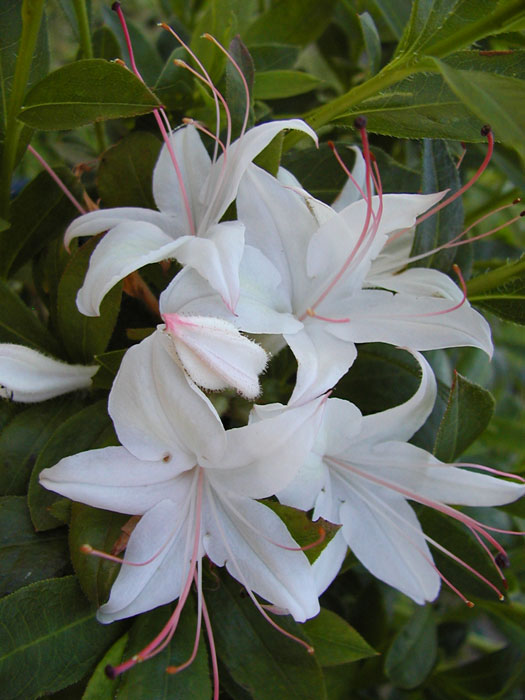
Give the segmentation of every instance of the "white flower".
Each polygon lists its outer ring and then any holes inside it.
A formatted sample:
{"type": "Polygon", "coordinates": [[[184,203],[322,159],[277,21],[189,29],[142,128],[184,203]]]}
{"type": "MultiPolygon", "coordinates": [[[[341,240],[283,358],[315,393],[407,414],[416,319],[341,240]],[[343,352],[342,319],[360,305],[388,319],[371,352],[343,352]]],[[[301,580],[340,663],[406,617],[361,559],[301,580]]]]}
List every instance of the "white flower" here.
{"type": "Polygon", "coordinates": [[[124,565],[112,589],[109,601],[99,609],[98,618],[105,623],[143,612],[185,595],[205,553],[219,566],[225,565],[232,576],[273,604],[288,611],[299,621],[317,614],[318,600],[310,566],[280,519],[269,508],[252,499],[270,496],[290,483],[311,448],[321,416],[322,399],[241,428],[225,431],[212,405],[172,359],[164,344],[150,337],[127,352],[111,391],[109,409],[122,446],[94,450],[69,457],[41,473],[41,483],[47,488],[87,504],[142,517],[130,538],[125,557],[126,562],[148,562],[142,566],[124,565]]]}
{"type": "Polygon", "coordinates": [[[73,391],[90,387],[92,378],[99,368],[98,366],[71,365],[47,356],[31,348],[14,344],[0,344],[0,397],[7,398],[20,402],[30,403],[42,401],[73,391]]]}
{"type": "MultiPolygon", "coordinates": [[[[432,559],[425,535],[408,501],[426,505],[453,517],[493,544],[493,539],[479,522],[446,504],[477,506],[501,505],[517,499],[525,493],[525,486],[467,470],[438,460],[430,453],[407,442],[425,421],[434,404],[436,385],[432,371],[421,355],[415,355],[421,364],[422,376],[418,391],[405,403],[388,410],[363,417],[353,403],[329,398],[316,445],[293,482],[277,496],[282,502],[306,510],[314,507],[313,520],[321,517],[343,525],[341,529],[315,562],[314,567],[320,593],[337,574],[348,547],[373,575],[421,603],[436,598],[440,585],[440,574],[432,559]]],[[[259,418],[272,411],[263,407],[256,407],[259,418]]],[[[448,554],[437,542],[430,543],[448,554]]]]}
{"type": "Polygon", "coordinates": [[[99,306],[106,293],[121,279],[144,265],[175,257],[182,264],[197,270],[219,294],[226,306],[234,311],[239,293],[238,270],[244,244],[244,226],[238,221],[219,222],[236,195],[240,179],[250,163],[282,129],[296,129],[307,133],[315,140],[315,133],[301,120],[293,119],[262,124],[251,129],[229,147],[216,161],[212,162],[195,127],[190,125],[174,131],[170,137],[170,146],[178,164],[180,178],[176,173],[171,155],[166,144],[162,148],[153,176],[153,194],[159,211],[130,207],[94,211],[84,215],[72,222],[65,234],[66,246],[73,238],[108,231],[92,255],[84,283],[77,295],[77,304],[80,311],[89,316],[99,315],[99,306]]]}

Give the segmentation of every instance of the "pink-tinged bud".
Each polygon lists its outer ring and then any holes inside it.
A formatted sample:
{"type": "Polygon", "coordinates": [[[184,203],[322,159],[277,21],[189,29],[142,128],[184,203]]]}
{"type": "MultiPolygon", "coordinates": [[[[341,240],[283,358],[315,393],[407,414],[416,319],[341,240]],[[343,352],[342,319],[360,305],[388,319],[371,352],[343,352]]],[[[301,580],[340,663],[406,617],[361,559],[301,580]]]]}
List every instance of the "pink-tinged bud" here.
{"type": "Polygon", "coordinates": [[[267,354],[259,345],[245,337],[230,323],[218,318],[195,316],[183,316],[176,314],[165,314],[163,318],[166,324],[165,331],[170,337],[179,360],[187,373],[197,385],[210,390],[221,390],[231,386],[248,399],[254,399],[260,392],[258,376],[264,369],[268,360],[267,354]]]}

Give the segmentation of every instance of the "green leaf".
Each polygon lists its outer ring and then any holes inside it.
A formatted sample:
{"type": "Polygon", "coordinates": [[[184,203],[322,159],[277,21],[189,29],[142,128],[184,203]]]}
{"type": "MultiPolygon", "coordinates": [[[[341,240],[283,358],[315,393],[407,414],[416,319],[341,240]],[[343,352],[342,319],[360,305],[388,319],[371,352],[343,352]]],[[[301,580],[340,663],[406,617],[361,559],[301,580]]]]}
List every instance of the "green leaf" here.
{"type": "Polygon", "coordinates": [[[285,98],[306,93],[311,91],[323,83],[320,79],[310,74],[298,71],[288,70],[274,70],[263,72],[257,72],[255,76],[254,95],[256,99],[267,100],[285,98]]]}
{"type": "Polygon", "coordinates": [[[63,458],[90,449],[104,447],[110,444],[115,444],[115,440],[111,422],[107,413],[105,401],[100,401],[74,414],[56,429],[40,453],[33,470],[31,477],[28,495],[28,502],[33,523],[37,530],[49,530],[62,524],[49,513],[48,509],[51,504],[60,499],[58,495],[43,488],[38,481],[38,477],[42,469],[53,466],[63,458]]]}
{"type": "MultiPolygon", "coordinates": [[[[61,237],[67,225],[79,212],[46,172],[41,172],[34,180],[25,187],[11,204],[11,228],[4,236],[0,236],[0,273],[6,277],[38,253],[49,242],[55,238],[61,237]]],[[[54,170],[70,190],[78,189],[76,180],[65,167],[54,170]]]]}
{"type": "Polygon", "coordinates": [[[70,397],[64,397],[44,402],[34,406],[26,407],[15,416],[3,429],[0,435],[0,495],[21,495],[26,493],[31,472],[39,453],[54,432],[72,412],[81,406],[77,399],[70,397]]]}
{"type": "Polygon", "coordinates": [[[481,434],[490,421],[494,408],[494,400],[489,392],[456,372],[454,378],[445,412],[439,427],[434,448],[434,453],[438,459],[447,462],[453,461],[481,434]]]}
{"type": "MultiPolygon", "coordinates": [[[[321,670],[314,656],[308,654],[303,647],[280,634],[265,621],[248,596],[241,594],[241,585],[225,574],[209,585],[214,587],[204,592],[212,621],[218,655],[227,668],[233,680],[248,692],[254,700],[274,700],[281,697],[290,700],[324,700],[326,696],[321,670]]],[[[296,636],[304,638],[303,628],[288,617],[279,616],[276,621],[279,625],[296,636]]]]}
{"type": "Polygon", "coordinates": [[[517,149],[521,154],[525,156],[525,81],[512,77],[490,74],[479,71],[467,71],[454,69],[444,62],[435,60],[436,64],[443,75],[450,88],[479,119],[483,123],[490,122],[496,138],[517,149]]]}
{"type": "MultiPolygon", "coordinates": [[[[8,103],[15,69],[16,60],[19,50],[19,43],[22,26],[21,0],[4,0],[0,12],[0,134],[4,133],[6,125],[6,107],[8,103]]],[[[30,70],[27,87],[42,79],[47,73],[49,69],[49,51],[45,18],[43,16],[30,70]]]]}
{"type": "Polygon", "coordinates": [[[274,0],[269,9],[257,18],[244,35],[244,39],[248,45],[266,43],[270,41],[278,43],[304,46],[318,38],[330,22],[332,13],[336,3],[335,0],[326,0],[320,4],[317,0],[274,0]]]}
{"type": "Polygon", "coordinates": [[[60,355],[58,343],[33,313],[12,290],[8,283],[0,279],[0,306],[2,313],[0,320],[0,342],[22,344],[53,355],[60,355]]]}
{"type": "MultiPolygon", "coordinates": [[[[177,698],[190,698],[194,700],[211,700],[212,694],[206,646],[201,638],[196,658],[188,668],[175,675],[166,674],[166,667],[180,665],[190,657],[194,645],[197,619],[194,601],[190,596],[185,605],[174,636],[167,648],[152,659],[137,665],[121,677],[117,692],[118,700],[170,700],[177,698]]],[[[167,622],[173,610],[173,605],[168,605],[156,609],[137,618],[129,634],[129,642],[126,648],[123,660],[129,658],[140,651],[157,635],[167,622]]]]}
{"type": "Polygon", "coordinates": [[[105,673],[106,666],[110,665],[114,666],[119,664],[123,657],[124,651],[130,635],[126,633],[113,644],[98,664],[86,687],[81,700],[114,700],[115,695],[120,679],[116,678],[111,681],[105,673]]]}
{"type": "Polygon", "coordinates": [[[254,44],[250,46],[250,51],[255,67],[256,71],[266,72],[272,70],[284,70],[293,68],[297,60],[299,53],[299,48],[292,45],[280,44],[272,42],[265,44],[254,44]]]}
{"type": "Polygon", "coordinates": [[[103,651],[122,631],[122,624],[100,625],[95,619],[90,605],[85,599],[75,578],[71,576],[36,583],[22,589],[0,601],[0,682],[4,700],[29,700],[61,689],[79,680],[92,666],[103,651]]]}
{"type": "MultiPolygon", "coordinates": [[[[460,197],[417,226],[410,257],[423,254],[446,243],[456,237],[463,229],[464,218],[462,201],[460,197]]],[[[431,141],[425,140],[423,144],[423,163],[421,192],[425,194],[448,190],[447,197],[451,195],[460,188],[461,184],[458,173],[446,143],[438,140],[431,141]]],[[[419,267],[430,267],[447,273],[455,258],[456,248],[445,249],[416,261],[412,265],[419,267]]]]}
{"type": "Polygon", "coordinates": [[[111,389],[115,377],[117,373],[126,350],[116,350],[96,355],[94,358],[97,363],[101,365],[101,369],[97,373],[93,379],[93,388],[111,389]]]}
{"type": "Polygon", "coordinates": [[[379,71],[381,60],[381,41],[376,27],[372,17],[367,11],[358,16],[361,30],[365,46],[368,62],[368,71],[370,75],[374,75],[379,71]]]}
{"type": "MultiPolygon", "coordinates": [[[[357,104],[337,120],[351,126],[357,116],[362,114],[367,117],[367,127],[370,131],[405,138],[440,138],[467,141],[485,141],[480,132],[481,126],[489,120],[486,116],[477,121],[472,118],[472,111],[453,90],[440,73],[418,73],[392,85],[379,93],[357,104]]],[[[486,76],[499,75],[525,79],[525,50],[515,50],[511,54],[499,55],[487,55],[478,51],[461,51],[450,56],[441,63],[455,70],[469,72],[483,72],[486,76]]]]}
{"type": "Polygon", "coordinates": [[[481,599],[476,601],[476,605],[479,605],[494,621],[504,634],[512,643],[514,647],[518,648],[525,653],[525,606],[518,602],[503,603],[501,602],[494,602],[481,599]]]}
{"type": "Polygon", "coordinates": [[[98,238],[93,237],[77,250],[72,256],[59,282],[57,297],[57,323],[60,334],[71,360],[77,362],[91,363],[94,355],[104,352],[110,339],[119,313],[122,288],[122,283],[117,284],[106,296],[101,304],[99,317],[87,317],[79,312],[76,305],[76,296],[79,289],[83,284],[91,255],[98,242],[98,238]]]}
{"type": "Polygon", "coordinates": [[[117,64],[98,59],[85,59],[66,65],[51,73],[31,89],[24,100],[24,105],[19,114],[19,119],[26,124],[35,128],[46,130],[74,129],[85,124],[110,119],[135,116],[148,113],[159,106],[157,99],[149,89],[129,70],[117,64]]]}
{"type": "Polygon", "coordinates": [[[166,62],[154,86],[154,91],[159,100],[167,109],[184,111],[192,100],[193,86],[193,77],[189,71],[181,66],[178,66],[173,63],[174,59],[186,60],[187,54],[184,48],[180,47],[173,50],[166,62]]]}
{"type": "Polygon", "coordinates": [[[399,39],[408,23],[412,2],[412,0],[372,0],[373,5],[375,5],[395,37],[399,39]]]}
{"type": "Polygon", "coordinates": [[[244,122],[246,111],[246,104],[248,99],[248,115],[247,124],[248,128],[253,126],[254,120],[253,106],[254,92],[254,64],[250,53],[239,36],[235,36],[228,47],[229,53],[239,67],[245,80],[248,91],[248,96],[243,82],[238,72],[230,61],[226,67],[226,99],[231,113],[232,123],[232,134],[234,139],[239,136],[244,122]]]}
{"type": "Polygon", "coordinates": [[[129,520],[130,516],[105,510],[98,509],[79,503],[72,503],[69,539],[71,554],[71,560],[83,592],[90,601],[98,606],[104,603],[108,598],[111,587],[120,569],[119,564],[97,557],[88,555],[80,551],[81,546],[88,543],[95,549],[111,553],[116,542],[123,533],[121,529],[129,520]]]}
{"type": "Polygon", "coordinates": [[[0,556],[2,563],[2,576],[0,582],[0,597],[21,587],[37,581],[55,576],[62,572],[69,562],[66,531],[62,530],[38,534],[34,532],[25,498],[20,496],[8,496],[0,498],[0,556]]]}
{"type": "Polygon", "coordinates": [[[320,612],[316,617],[306,621],[303,627],[315,650],[315,658],[322,667],[349,663],[361,659],[377,655],[377,653],[363,638],[356,630],[337,614],[322,607],[320,612]]]}
{"type": "Polygon", "coordinates": [[[525,260],[521,259],[509,263],[470,280],[467,284],[469,301],[476,305],[493,313],[499,317],[509,321],[523,325],[525,324],[525,260]]]}
{"type": "Polygon", "coordinates": [[[385,657],[385,672],[395,686],[406,689],[412,689],[423,683],[432,670],[437,658],[437,636],[433,610],[431,606],[418,607],[409,620],[397,633],[385,657]]]}
{"type": "Polygon", "coordinates": [[[100,160],[97,179],[98,190],[104,208],[119,207],[142,207],[152,209],[156,209],[152,191],[152,180],[153,170],[159,155],[161,141],[149,132],[137,131],[127,135],[121,141],[104,152],[100,160]]]}
{"type": "Polygon", "coordinates": [[[108,26],[102,26],[94,31],[92,38],[93,57],[110,61],[116,58],[122,58],[122,55],[119,43],[113,31],[108,26]]]}

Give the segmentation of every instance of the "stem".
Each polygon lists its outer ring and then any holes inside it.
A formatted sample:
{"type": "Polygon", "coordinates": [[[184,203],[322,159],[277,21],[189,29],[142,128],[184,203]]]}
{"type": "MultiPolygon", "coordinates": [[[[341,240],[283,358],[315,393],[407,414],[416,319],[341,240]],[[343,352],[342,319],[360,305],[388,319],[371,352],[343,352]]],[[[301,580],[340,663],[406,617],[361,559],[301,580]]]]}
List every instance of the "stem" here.
{"type": "Polygon", "coordinates": [[[503,284],[525,270],[525,258],[510,265],[505,265],[489,272],[478,276],[470,280],[467,284],[468,298],[473,301],[484,298],[483,292],[493,289],[503,284]]]}
{"type": "MultiPolygon", "coordinates": [[[[88,13],[85,0],[73,0],[73,4],[77,20],[79,31],[80,45],[83,57],[89,59],[93,58],[93,51],[88,13]]],[[[94,127],[99,151],[103,151],[107,148],[107,144],[105,136],[104,127],[99,121],[93,125],[94,127]]]]}
{"type": "Polygon", "coordinates": [[[24,125],[16,119],[22,104],[28,80],[44,7],[44,0],[24,0],[21,10],[22,20],[22,28],[10,97],[7,112],[5,128],[5,138],[0,171],[0,216],[8,218],[9,210],[12,173],[14,169],[20,136],[24,125]]]}
{"type": "MultiPolygon", "coordinates": [[[[425,57],[416,58],[412,55],[401,57],[393,61],[382,69],[379,73],[363,83],[354,87],[344,94],[306,115],[305,120],[312,128],[317,129],[350,110],[350,108],[375,95],[382,90],[410,75],[420,72],[438,72],[436,65],[429,59],[425,57]]],[[[287,150],[300,141],[303,136],[300,132],[295,132],[286,136],[283,150],[287,150]]]]}

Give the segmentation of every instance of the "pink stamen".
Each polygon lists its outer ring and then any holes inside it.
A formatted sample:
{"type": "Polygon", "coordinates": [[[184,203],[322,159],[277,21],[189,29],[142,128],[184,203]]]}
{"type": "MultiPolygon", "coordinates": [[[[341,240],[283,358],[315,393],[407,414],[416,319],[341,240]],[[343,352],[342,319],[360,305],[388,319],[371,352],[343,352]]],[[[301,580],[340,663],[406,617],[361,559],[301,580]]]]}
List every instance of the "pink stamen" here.
{"type": "Polygon", "coordinates": [[[508,589],[508,584],[506,578],[497,564],[494,556],[485,542],[475,530],[471,528],[469,529],[485,552],[491,561],[498,575],[502,581],[503,586],[508,589]]]}
{"type": "Polygon", "coordinates": [[[85,554],[106,560],[123,565],[135,567],[141,567],[149,564],[156,559],[167,545],[171,538],[151,557],[143,562],[131,562],[119,557],[94,548],[88,544],[84,544],[80,547],[80,551],[85,554]]]}
{"type": "Polygon", "coordinates": [[[202,599],[202,611],[208,640],[212,663],[213,681],[214,693],[213,700],[219,700],[219,681],[218,662],[216,648],[213,635],[213,631],[209,615],[204,597],[202,599]]]}
{"type": "Polygon", "coordinates": [[[226,154],[226,148],[222,141],[217,139],[216,135],[214,134],[203,125],[192,118],[185,117],[181,120],[185,124],[194,126],[198,130],[213,139],[219,146],[224,154],[226,154]]]}
{"type": "MultiPolygon", "coordinates": [[[[202,72],[205,78],[205,82],[212,91],[214,101],[216,110],[216,138],[213,157],[213,162],[215,162],[217,155],[217,144],[220,134],[220,113],[219,96],[220,94],[214,85],[209,74],[202,63],[191,49],[173,29],[168,25],[162,22],[158,25],[170,33],[187,52],[196,63],[202,72]]],[[[202,79],[202,75],[198,77],[202,79]]],[[[200,75],[195,73],[193,74],[200,75]]]]}
{"type": "Polygon", "coordinates": [[[86,210],[81,205],[66,185],[53,170],[41,155],[29,144],[26,149],[35,157],[66,196],[81,214],[85,214],[86,210]]]}
{"type": "Polygon", "coordinates": [[[242,127],[240,135],[242,137],[246,130],[249,118],[250,104],[250,97],[249,88],[245,77],[239,65],[231,55],[220,43],[217,39],[208,33],[204,33],[201,37],[214,43],[225,55],[240,76],[245,92],[246,103],[245,108],[245,113],[242,127]]]}
{"type": "Polygon", "coordinates": [[[342,159],[333,141],[328,141],[327,144],[330,148],[339,164],[346,175],[351,181],[354,185],[363,199],[365,199],[365,195],[361,187],[356,180],[342,159]]]}
{"type": "MultiPolygon", "coordinates": [[[[175,169],[186,213],[191,234],[196,236],[196,232],[188,196],[183,179],[182,174],[169,137],[163,122],[163,118],[161,115],[165,110],[154,109],[153,113],[175,169]]],[[[111,9],[116,12],[123,31],[132,70],[139,79],[144,82],[136,64],[130,36],[126,21],[119,2],[114,2],[111,9]]],[[[164,118],[169,126],[166,114],[164,118]]]]}
{"type": "Polygon", "coordinates": [[[498,470],[484,465],[480,465],[475,463],[454,463],[454,467],[461,467],[472,468],[482,470],[496,475],[518,480],[523,483],[525,483],[525,479],[519,475],[508,472],[498,470]]]}
{"type": "Polygon", "coordinates": [[[467,151],[466,145],[463,141],[462,143],[461,141],[462,153],[458,160],[456,164],[456,170],[459,170],[460,168],[467,151]]]}
{"type": "Polygon", "coordinates": [[[337,319],[328,317],[322,316],[316,313],[312,307],[309,307],[306,311],[300,318],[299,320],[304,320],[308,316],[327,322],[332,323],[347,323],[351,320],[348,318],[337,319]]]}
{"type": "Polygon", "coordinates": [[[196,628],[196,633],[193,648],[189,658],[181,664],[176,666],[169,666],[166,668],[166,672],[171,675],[175,675],[191,665],[193,662],[197,654],[200,640],[201,624],[202,620],[202,585],[201,568],[199,565],[199,575],[194,574],[194,582],[198,592],[198,601],[197,605],[198,613],[196,628]]]}

